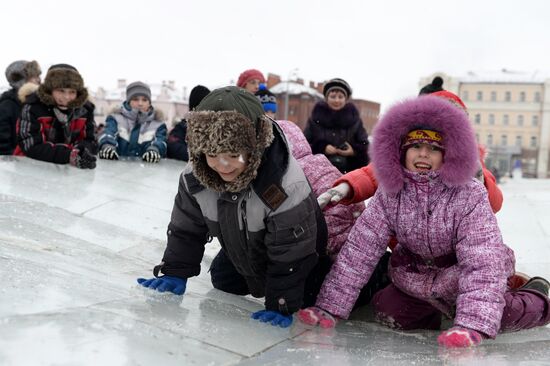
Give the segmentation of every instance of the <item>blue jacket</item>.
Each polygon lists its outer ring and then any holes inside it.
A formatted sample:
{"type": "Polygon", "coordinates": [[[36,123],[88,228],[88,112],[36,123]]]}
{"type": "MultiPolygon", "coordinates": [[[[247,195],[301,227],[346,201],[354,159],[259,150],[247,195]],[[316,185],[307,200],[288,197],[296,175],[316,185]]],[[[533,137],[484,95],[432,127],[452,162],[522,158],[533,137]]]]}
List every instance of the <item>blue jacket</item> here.
{"type": "Polygon", "coordinates": [[[131,108],[127,102],[124,102],[119,110],[109,115],[106,120],[106,126],[104,132],[99,139],[100,148],[106,144],[116,146],[117,152],[120,156],[142,156],[146,151],[155,150],[160,153],[161,157],[166,157],[167,143],[167,128],[165,123],[161,121],[162,117],[160,112],[151,107],[149,111],[145,113],[131,108]]]}

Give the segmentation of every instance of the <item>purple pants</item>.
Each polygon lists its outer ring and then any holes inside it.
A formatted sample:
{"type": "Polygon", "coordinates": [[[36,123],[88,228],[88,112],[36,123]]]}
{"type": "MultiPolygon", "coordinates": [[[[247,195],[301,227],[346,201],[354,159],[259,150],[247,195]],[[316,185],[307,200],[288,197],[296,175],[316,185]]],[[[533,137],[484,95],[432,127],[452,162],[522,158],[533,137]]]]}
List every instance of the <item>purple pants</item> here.
{"type": "MultiPolygon", "coordinates": [[[[442,313],[427,302],[408,295],[398,289],[391,284],[374,295],[373,304],[377,320],[382,323],[392,328],[407,330],[416,329],[427,329],[436,330],[440,328],[442,313]]],[[[550,299],[533,290],[509,290],[504,295],[506,304],[501,322],[501,332],[508,331],[516,331],[545,325],[550,323],[550,299]]]]}

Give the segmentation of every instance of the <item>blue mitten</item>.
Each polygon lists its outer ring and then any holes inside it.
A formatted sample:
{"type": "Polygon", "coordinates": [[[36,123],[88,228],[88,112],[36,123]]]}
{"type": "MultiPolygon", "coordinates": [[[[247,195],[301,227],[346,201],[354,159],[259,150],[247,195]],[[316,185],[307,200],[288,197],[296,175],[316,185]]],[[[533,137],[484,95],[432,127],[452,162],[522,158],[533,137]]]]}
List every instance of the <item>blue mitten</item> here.
{"type": "Polygon", "coordinates": [[[171,276],[163,276],[163,277],[148,279],[142,278],[138,278],[137,281],[142,286],[162,292],[169,291],[177,295],[183,295],[186,289],[187,279],[171,276]]]}
{"type": "Polygon", "coordinates": [[[292,315],[284,315],[278,312],[274,311],[265,310],[262,310],[252,313],[251,318],[258,320],[262,322],[271,322],[271,325],[275,326],[279,326],[283,328],[289,327],[292,323],[293,319],[292,315]]]}

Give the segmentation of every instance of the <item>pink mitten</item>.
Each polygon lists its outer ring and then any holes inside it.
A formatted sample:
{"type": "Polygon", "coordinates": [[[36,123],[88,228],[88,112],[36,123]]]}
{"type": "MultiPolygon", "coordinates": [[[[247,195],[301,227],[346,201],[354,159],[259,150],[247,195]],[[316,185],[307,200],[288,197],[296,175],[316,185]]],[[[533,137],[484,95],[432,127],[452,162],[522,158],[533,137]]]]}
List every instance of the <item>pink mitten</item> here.
{"type": "Polygon", "coordinates": [[[438,344],[447,348],[454,348],[467,347],[474,346],[480,344],[483,338],[481,334],[474,330],[469,329],[458,326],[456,326],[441,333],[438,337],[438,344]]]}
{"type": "Polygon", "coordinates": [[[329,313],[318,307],[313,306],[304,309],[300,309],[297,314],[299,320],[306,324],[311,325],[318,325],[323,328],[334,328],[337,322],[335,318],[329,313]]]}

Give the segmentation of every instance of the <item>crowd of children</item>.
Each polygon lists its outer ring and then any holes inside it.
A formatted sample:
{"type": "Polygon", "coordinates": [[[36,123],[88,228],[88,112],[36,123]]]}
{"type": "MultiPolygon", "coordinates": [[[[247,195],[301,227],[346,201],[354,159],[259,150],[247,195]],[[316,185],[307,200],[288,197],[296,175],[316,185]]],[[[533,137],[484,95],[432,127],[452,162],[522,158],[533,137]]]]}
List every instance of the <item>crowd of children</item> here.
{"type": "Polygon", "coordinates": [[[266,88],[264,75],[254,68],[242,72],[236,85],[210,90],[200,84],[193,88],[189,100],[189,114],[168,133],[165,118],[152,104],[151,88],[140,80],[127,85],[125,101],[108,115],[104,130],[96,137],[93,107],[79,71],[70,64],[51,65],[40,84],[41,70],[36,61],[15,61],[5,72],[11,88],[0,97],[0,153],[20,155],[57,164],[69,164],[82,169],[96,169],[97,158],[111,160],[135,156],[148,163],[159,163],[164,157],[188,161],[181,175],[167,233],[167,245],[162,260],[153,270],[154,277],[136,280],[142,287],[183,296],[189,278],[199,275],[206,243],[215,236],[222,246],[209,268],[213,287],[232,294],[265,297],[265,308],[252,314],[252,318],[281,327],[291,326],[295,315],[306,324],[334,328],[338,319],[346,319],[354,308],[371,303],[379,322],[395,329],[440,329],[443,316],[454,320],[452,329],[442,330],[437,340],[442,347],[469,347],[500,333],[550,324],[549,282],[539,277],[527,278],[515,272],[514,252],[504,244],[494,214],[501,208],[503,197],[491,172],[483,165],[484,150],[478,146],[462,100],[444,89],[439,78],[421,90],[421,95],[394,105],[377,123],[370,148],[372,161],[369,165],[369,141],[358,112],[351,101],[352,89],[344,79],[330,79],[323,87],[324,100],[315,104],[304,133],[292,121],[276,120],[277,98],[266,88]],[[367,206],[362,201],[372,197],[367,206]]]}

